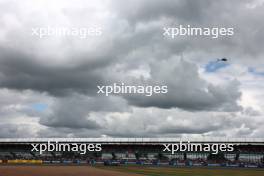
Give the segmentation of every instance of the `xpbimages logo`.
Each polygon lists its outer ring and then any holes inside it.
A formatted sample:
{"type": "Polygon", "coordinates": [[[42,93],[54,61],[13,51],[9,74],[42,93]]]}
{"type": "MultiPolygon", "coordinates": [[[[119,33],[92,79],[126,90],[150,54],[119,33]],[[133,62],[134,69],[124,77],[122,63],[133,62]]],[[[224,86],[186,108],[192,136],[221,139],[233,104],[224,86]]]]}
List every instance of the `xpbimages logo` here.
{"type": "Polygon", "coordinates": [[[31,29],[31,35],[34,36],[41,38],[49,37],[51,36],[64,37],[69,36],[78,37],[82,39],[84,39],[88,37],[97,36],[101,36],[102,34],[102,28],[97,26],[87,27],[56,27],[48,26],[46,27],[36,27],[31,29]]]}
{"type": "Polygon", "coordinates": [[[151,86],[153,85],[136,85],[138,86],[132,85],[126,85],[123,83],[119,84],[115,83],[113,85],[103,86],[97,86],[98,90],[97,93],[100,94],[105,94],[103,95],[108,96],[111,94],[141,94],[147,96],[151,96],[154,94],[164,94],[168,93],[168,86],[162,85],[161,86],[159,85],[151,86]]]}
{"type": "Polygon", "coordinates": [[[220,152],[230,152],[234,151],[234,145],[232,144],[221,143],[221,144],[216,143],[210,144],[202,143],[204,144],[198,143],[191,143],[190,141],[186,142],[184,142],[180,141],[179,143],[163,144],[164,150],[163,148],[163,152],[169,152],[172,154],[174,154],[176,152],[212,152],[212,154],[217,154],[220,152]]]}
{"type": "Polygon", "coordinates": [[[42,154],[45,152],[77,152],[81,154],[85,154],[88,152],[92,152],[96,151],[97,152],[102,151],[102,147],[101,144],[95,143],[97,144],[91,143],[66,143],[52,142],[48,141],[47,143],[39,143],[31,144],[32,147],[31,152],[39,152],[37,153],[42,154]]]}
{"type": "Polygon", "coordinates": [[[219,38],[221,36],[233,36],[234,34],[234,28],[218,27],[194,27],[190,25],[185,26],[181,25],[173,27],[164,27],[163,30],[163,36],[168,37],[173,39],[177,37],[178,36],[207,36],[212,38],[215,39],[219,38]]]}

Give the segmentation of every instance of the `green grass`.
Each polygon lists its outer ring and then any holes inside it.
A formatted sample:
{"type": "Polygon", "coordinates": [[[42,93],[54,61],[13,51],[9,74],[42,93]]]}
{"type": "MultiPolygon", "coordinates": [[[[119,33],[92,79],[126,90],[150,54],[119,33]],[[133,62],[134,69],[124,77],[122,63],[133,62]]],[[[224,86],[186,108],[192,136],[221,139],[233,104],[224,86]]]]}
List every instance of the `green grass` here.
{"type": "Polygon", "coordinates": [[[188,168],[162,167],[157,167],[137,166],[101,166],[98,168],[104,169],[117,171],[122,172],[131,173],[135,173],[144,175],[149,176],[264,176],[264,169],[256,169],[236,168],[188,168]]]}

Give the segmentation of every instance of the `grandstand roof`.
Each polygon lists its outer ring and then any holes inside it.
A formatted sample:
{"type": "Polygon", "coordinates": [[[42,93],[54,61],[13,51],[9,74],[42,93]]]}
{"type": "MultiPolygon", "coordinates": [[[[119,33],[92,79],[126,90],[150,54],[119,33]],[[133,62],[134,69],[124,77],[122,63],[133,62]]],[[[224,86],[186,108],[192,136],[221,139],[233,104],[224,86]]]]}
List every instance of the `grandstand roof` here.
{"type": "Polygon", "coordinates": [[[192,138],[111,138],[106,137],[102,138],[0,138],[0,143],[45,143],[49,141],[51,142],[55,142],[76,143],[92,143],[113,144],[124,144],[128,143],[135,144],[142,144],[147,143],[145,144],[170,143],[177,143],[181,141],[183,142],[187,142],[189,141],[193,143],[235,143],[242,144],[240,143],[247,144],[259,144],[264,145],[264,138],[220,138],[216,137],[192,138]]]}

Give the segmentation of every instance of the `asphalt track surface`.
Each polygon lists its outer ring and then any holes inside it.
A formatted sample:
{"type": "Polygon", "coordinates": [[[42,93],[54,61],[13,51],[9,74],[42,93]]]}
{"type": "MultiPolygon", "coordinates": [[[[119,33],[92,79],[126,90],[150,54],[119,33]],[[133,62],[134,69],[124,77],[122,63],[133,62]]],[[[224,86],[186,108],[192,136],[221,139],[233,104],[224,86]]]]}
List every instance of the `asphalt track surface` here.
{"type": "Polygon", "coordinates": [[[101,169],[89,166],[13,166],[8,165],[4,166],[0,166],[0,176],[142,176],[142,175],[130,173],[108,170],[101,169]]]}
{"type": "Polygon", "coordinates": [[[209,167],[193,168],[184,167],[180,168],[170,167],[155,167],[133,166],[98,166],[94,167],[90,166],[78,166],[52,165],[0,165],[0,176],[264,176],[264,169],[253,168],[249,169],[245,168],[213,168],[209,167]]]}

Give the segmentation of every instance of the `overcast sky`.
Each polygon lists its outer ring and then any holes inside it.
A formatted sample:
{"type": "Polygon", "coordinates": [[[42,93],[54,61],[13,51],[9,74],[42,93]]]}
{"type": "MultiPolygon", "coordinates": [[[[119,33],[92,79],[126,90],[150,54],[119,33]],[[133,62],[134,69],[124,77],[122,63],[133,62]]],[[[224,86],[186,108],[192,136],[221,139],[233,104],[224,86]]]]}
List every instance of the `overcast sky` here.
{"type": "Polygon", "coordinates": [[[105,136],[118,137],[199,137],[203,136],[236,137],[263,137],[264,129],[264,25],[264,1],[258,0],[221,0],[217,1],[205,0],[95,0],[88,1],[82,0],[69,1],[65,0],[27,0],[23,1],[7,0],[0,0],[0,137],[101,137],[105,136]],[[168,93],[163,95],[148,97],[140,95],[116,95],[106,96],[97,94],[97,85],[108,85],[122,82],[130,84],[160,84],[168,86],[168,93]],[[186,36],[169,39],[163,36],[163,28],[176,26],[181,24],[199,27],[219,27],[234,28],[234,36],[222,36],[218,38],[186,36]],[[90,36],[83,39],[76,36],[51,36],[40,38],[32,34],[32,28],[47,27],[87,28],[94,26],[100,27],[102,34],[98,36],[90,36]],[[217,62],[217,58],[227,58],[229,62],[223,63],[217,62]]]}

